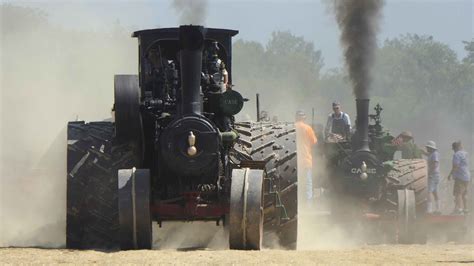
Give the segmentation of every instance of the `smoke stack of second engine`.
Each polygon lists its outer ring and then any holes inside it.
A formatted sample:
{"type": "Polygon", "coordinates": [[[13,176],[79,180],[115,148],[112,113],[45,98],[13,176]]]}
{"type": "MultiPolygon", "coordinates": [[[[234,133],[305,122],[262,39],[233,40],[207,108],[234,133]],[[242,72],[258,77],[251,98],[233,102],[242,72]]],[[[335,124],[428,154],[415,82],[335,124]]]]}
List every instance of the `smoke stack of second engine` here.
{"type": "Polygon", "coordinates": [[[341,43],[344,49],[344,55],[356,101],[357,114],[356,131],[354,138],[354,150],[369,150],[368,141],[368,127],[369,93],[371,85],[371,78],[370,74],[375,54],[376,44],[376,34],[378,30],[379,19],[384,0],[333,0],[336,17],[341,33],[341,43]]]}
{"type": "Polygon", "coordinates": [[[356,131],[354,139],[354,151],[369,151],[368,130],[368,121],[369,103],[369,99],[356,99],[356,110],[357,112],[356,131]]]}
{"type": "Polygon", "coordinates": [[[205,29],[201,26],[180,26],[179,34],[180,52],[181,85],[181,115],[192,114],[201,114],[200,88],[202,65],[202,55],[204,43],[205,29]]]}

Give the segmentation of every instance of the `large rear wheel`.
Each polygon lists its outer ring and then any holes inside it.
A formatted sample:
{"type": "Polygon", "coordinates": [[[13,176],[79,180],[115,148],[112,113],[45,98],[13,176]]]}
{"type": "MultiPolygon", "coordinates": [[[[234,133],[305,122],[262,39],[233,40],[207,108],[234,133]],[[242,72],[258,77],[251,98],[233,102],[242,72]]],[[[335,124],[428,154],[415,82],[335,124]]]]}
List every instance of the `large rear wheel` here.
{"type": "Polygon", "coordinates": [[[425,214],[428,194],[427,185],[427,170],[426,161],[419,159],[405,159],[392,162],[394,170],[390,171],[387,176],[387,180],[389,181],[387,195],[387,204],[388,210],[392,210],[396,215],[396,225],[397,229],[392,231],[397,232],[396,240],[402,244],[411,244],[415,243],[422,244],[426,243],[427,238],[425,228],[421,226],[420,220],[425,214]]]}
{"type": "Polygon", "coordinates": [[[142,138],[142,121],[140,111],[140,89],[137,75],[114,75],[114,105],[116,128],[116,137],[122,142],[140,142],[142,138]]]}
{"type": "Polygon", "coordinates": [[[264,180],[264,233],[263,246],[273,247],[275,236],[278,242],[277,246],[289,249],[295,249],[297,240],[297,221],[298,199],[297,171],[296,136],[294,123],[270,123],[262,122],[258,123],[246,122],[236,123],[236,130],[239,132],[240,136],[232,152],[233,158],[238,161],[243,162],[255,161],[262,165],[266,173],[264,180]]]}
{"type": "Polygon", "coordinates": [[[67,211],[66,244],[67,248],[82,249],[113,249],[119,247],[118,236],[117,174],[117,169],[131,167],[137,164],[137,159],[134,152],[135,148],[131,145],[114,143],[114,124],[110,122],[93,122],[89,123],[79,122],[69,122],[68,127],[67,180],[67,211]]]}

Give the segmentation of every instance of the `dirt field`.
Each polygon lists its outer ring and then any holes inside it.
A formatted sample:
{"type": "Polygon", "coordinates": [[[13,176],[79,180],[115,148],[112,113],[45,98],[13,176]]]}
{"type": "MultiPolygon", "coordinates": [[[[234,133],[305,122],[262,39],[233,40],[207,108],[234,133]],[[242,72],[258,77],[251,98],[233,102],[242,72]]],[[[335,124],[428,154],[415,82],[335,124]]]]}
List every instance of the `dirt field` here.
{"type": "Polygon", "coordinates": [[[114,252],[80,251],[57,249],[13,248],[6,248],[0,249],[0,260],[2,264],[52,264],[60,263],[83,264],[148,264],[152,263],[174,265],[205,265],[260,264],[274,265],[279,264],[305,265],[324,264],[402,264],[465,263],[474,264],[474,245],[458,245],[449,244],[445,245],[420,245],[404,246],[400,245],[392,246],[368,246],[351,249],[304,251],[284,251],[266,250],[258,252],[254,251],[204,250],[182,251],[166,250],[114,252]]]}

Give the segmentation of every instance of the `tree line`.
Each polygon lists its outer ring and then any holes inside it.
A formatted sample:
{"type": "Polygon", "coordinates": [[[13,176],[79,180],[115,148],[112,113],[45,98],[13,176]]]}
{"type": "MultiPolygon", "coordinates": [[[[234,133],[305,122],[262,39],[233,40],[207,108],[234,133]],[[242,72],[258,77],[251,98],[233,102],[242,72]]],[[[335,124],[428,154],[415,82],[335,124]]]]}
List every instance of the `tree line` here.
{"type": "MultiPolygon", "coordinates": [[[[372,106],[379,102],[384,109],[382,114],[384,125],[396,134],[403,130],[412,130],[420,143],[432,138],[447,149],[451,140],[462,139],[468,149],[472,149],[473,124],[474,50],[474,40],[464,41],[466,57],[459,60],[456,53],[447,45],[428,35],[407,34],[385,40],[376,50],[376,59],[372,72],[371,100],[372,106]]],[[[307,113],[316,108],[316,123],[325,123],[325,115],[330,112],[330,103],[335,100],[340,101],[348,114],[355,114],[354,99],[347,72],[343,66],[323,71],[324,62],[321,51],[316,49],[313,43],[286,31],[274,32],[267,44],[241,40],[236,41],[234,45],[234,79],[241,90],[248,94],[258,91],[263,95],[264,107],[290,120],[296,109],[304,109],[307,113]]]]}

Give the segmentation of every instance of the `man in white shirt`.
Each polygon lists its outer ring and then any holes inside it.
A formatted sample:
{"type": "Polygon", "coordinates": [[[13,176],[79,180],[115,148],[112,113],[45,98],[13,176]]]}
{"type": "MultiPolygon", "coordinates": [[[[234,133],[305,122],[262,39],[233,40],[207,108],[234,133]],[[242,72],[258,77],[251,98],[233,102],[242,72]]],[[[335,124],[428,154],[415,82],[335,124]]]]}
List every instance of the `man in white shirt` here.
{"type": "Polygon", "coordinates": [[[333,102],[332,106],[333,110],[333,113],[329,114],[325,130],[325,138],[328,139],[334,138],[335,139],[347,139],[349,136],[351,128],[351,123],[349,115],[346,113],[342,112],[340,102],[333,102]]]}
{"type": "Polygon", "coordinates": [[[428,213],[432,213],[439,214],[440,212],[440,204],[438,194],[438,187],[440,180],[439,155],[438,150],[434,141],[428,141],[425,146],[427,151],[428,181],[429,198],[428,207],[428,213]]]}

